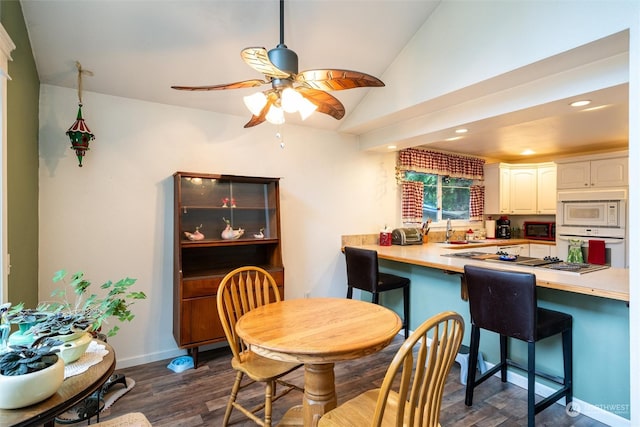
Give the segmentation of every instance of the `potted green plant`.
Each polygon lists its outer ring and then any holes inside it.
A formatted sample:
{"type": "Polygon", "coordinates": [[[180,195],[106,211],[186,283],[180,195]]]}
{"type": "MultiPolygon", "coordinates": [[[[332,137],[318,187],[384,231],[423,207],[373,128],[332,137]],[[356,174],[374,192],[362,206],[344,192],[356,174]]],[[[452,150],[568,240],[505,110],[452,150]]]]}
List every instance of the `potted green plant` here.
{"type": "MultiPolygon", "coordinates": [[[[51,314],[33,326],[30,331],[39,336],[50,336],[71,334],[78,331],[88,330],[92,332],[99,332],[111,316],[122,322],[130,322],[135,316],[129,307],[137,300],[146,299],[144,292],[129,290],[135,283],[137,279],[124,278],[114,282],[110,280],[100,286],[107,294],[101,297],[94,293],[88,293],[91,283],[84,278],[84,272],[73,273],[67,280],[67,273],[64,269],[54,273],[53,283],[63,282],[67,286],[56,289],[51,296],[59,300],[40,305],[38,311],[51,314]],[[75,297],[71,302],[68,297],[68,290],[72,290],[75,297]]],[[[115,335],[120,328],[115,324],[106,333],[107,337],[115,335]]]]}
{"type": "MultiPolygon", "coordinates": [[[[147,298],[144,292],[133,291],[129,288],[135,284],[136,280],[128,277],[115,282],[108,281],[101,285],[103,296],[90,292],[91,282],[85,279],[82,271],[69,276],[64,269],[54,273],[53,282],[65,284],[52,293],[53,301],[39,304],[36,309],[25,309],[21,303],[9,311],[7,318],[12,324],[33,320],[28,331],[23,333],[28,339],[26,344],[37,338],[54,337],[65,343],[60,348],[60,355],[66,364],[77,360],[86,350],[91,341],[89,334],[95,335],[103,329],[109,318],[114,317],[122,322],[131,320],[135,317],[130,307],[136,300],[147,298]]],[[[115,335],[120,328],[114,324],[105,334],[106,338],[115,335]]],[[[10,338],[10,344],[25,344],[25,342],[15,342],[13,334],[10,338]]]]}
{"type": "Polygon", "coordinates": [[[34,325],[46,319],[50,314],[37,308],[35,309],[25,309],[23,302],[9,309],[11,303],[9,303],[5,314],[3,320],[10,324],[14,324],[18,326],[18,331],[11,335],[10,340],[10,344],[23,346],[31,344],[36,339],[30,330],[34,325]]]}
{"type": "Polygon", "coordinates": [[[28,406],[46,399],[55,393],[61,385],[64,379],[64,364],[57,354],[58,350],[52,346],[59,342],[49,339],[38,339],[28,346],[15,345],[8,351],[0,355],[0,409],[13,409],[28,406]]]}

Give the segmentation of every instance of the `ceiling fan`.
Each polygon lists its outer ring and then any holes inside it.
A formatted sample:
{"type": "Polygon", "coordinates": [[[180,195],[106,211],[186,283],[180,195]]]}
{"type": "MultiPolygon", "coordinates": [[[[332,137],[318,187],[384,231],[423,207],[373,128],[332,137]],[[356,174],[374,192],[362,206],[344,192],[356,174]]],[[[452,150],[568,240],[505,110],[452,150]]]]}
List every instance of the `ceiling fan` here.
{"type": "Polygon", "coordinates": [[[345,109],[342,103],[326,91],[344,90],[361,87],[380,87],[385,85],[380,79],[362,72],[338,69],[315,69],[298,72],[298,55],[284,44],[284,0],[280,0],[280,42],[277,47],[268,51],[262,47],[251,47],[241,50],[241,57],[248,65],[265,76],[265,80],[253,79],[227,84],[204,86],[170,86],[174,89],[193,91],[223,90],[256,87],[271,83],[270,89],[244,97],[245,104],[252,114],[251,119],[245,124],[245,128],[255,126],[266,121],[275,124],[284,124],[284,112],[299,112],[303,120],[315,111],[321,112],[339,120],[345,115],[345,109]]]}

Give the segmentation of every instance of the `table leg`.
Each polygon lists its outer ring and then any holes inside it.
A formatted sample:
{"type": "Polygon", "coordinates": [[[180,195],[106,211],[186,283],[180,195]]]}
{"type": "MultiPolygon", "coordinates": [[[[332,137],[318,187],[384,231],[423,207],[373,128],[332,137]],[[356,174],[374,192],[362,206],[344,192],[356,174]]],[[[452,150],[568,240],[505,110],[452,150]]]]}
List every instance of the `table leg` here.
{"type": "Polygon", "coordinates": [[[335,390],[335,384],[334,363],[327,363],[325,364],[305,364],[305,369],[304,384],[305,390],[302,405],[291,408],[285,415],[278,426],[296,426],[315,427],[323,414],[333,409],[337,406],[337,400],[335,390]]]}
{"type": "Polygon", "coordinates": [[[334,363],[328,363],[326,364],[305,364],[305,390],[303,404],[303,417],[305,426],[315,426],[320,417],[325,413],[333,409],[337,406],[337,401],[335,389],[335,384],[334,363]]]}

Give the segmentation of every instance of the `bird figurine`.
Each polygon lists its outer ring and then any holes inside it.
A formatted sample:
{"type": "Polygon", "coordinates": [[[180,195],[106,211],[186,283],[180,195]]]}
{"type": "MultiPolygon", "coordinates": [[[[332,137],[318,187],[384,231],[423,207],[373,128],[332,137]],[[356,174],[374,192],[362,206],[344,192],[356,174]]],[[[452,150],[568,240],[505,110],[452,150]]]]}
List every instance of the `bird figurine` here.
{"type": "Polygon", "coordinates": [[[265,237],[263,232],[264,230],[264,228],[260,228],[259,233],[255,234],[253,234],[253,237],[257,239],[263,239],[265,237]]]}
{"type": "Polygon", "coordinates": [[[193,233],[186,231],[184,233],[188,240],[196,241],[202,240],[206,237],[199,231],[201,227],[202,229],[202,223],[200,226],[196,227],[195,231],[193,233]]]}
{"type": "Polygon", "coordinates": [[[230,224],[230,221],[226,219],[223,217],[224,222],[225,221],[226,225],[225,229],[222,231],[221,235],[222,239],[228,240],[232,240],[240,238],[244,233],[245,230],[241,228],[236,229],[238,230],[233,230],[233,229],[230,224]]]}

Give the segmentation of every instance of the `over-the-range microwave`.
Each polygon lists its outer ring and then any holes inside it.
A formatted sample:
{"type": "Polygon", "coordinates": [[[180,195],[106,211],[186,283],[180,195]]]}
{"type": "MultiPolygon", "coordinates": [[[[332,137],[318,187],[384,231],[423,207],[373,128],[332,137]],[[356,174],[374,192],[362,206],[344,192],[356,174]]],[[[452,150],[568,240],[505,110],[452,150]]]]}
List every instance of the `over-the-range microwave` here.
{"type": "Polygon", "coordinates": [[[621,207],[622,201],[585,201],[581,202],[573,201],[571,202],[562,202],[562,225],[567,226],[609,227],[623,227],[623,217],[621,217],[621,207]]]}
{"type": "Polygon", "coordinates": [[[602,189],[600,190],[572,191],[567,190],[558,192],[558,206],[557,219],[560,226],[583,226],[590,227],[625,228],[626,205],[627,193],[626,189],[602,189]]]}

